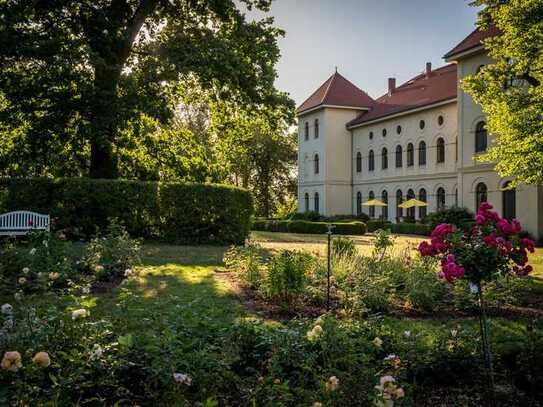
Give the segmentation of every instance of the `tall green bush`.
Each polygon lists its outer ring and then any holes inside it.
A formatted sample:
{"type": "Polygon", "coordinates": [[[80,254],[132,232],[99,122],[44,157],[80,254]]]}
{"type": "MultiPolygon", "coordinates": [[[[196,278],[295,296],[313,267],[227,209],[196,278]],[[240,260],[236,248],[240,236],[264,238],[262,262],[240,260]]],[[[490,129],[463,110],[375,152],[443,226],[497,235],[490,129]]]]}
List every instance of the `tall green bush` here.
{"type": "Polygon", "coordinates": [[[215,243],[242,243],[248,235],[250,228],[250,220],[253,213],[253,205],[250,193],[242,189],[224,185],[171,182],[147,182],[120,180],[99,180],[84,178],[9,178],[0,180],[0,211],[27,210],[50,214],[53,220],[53,229],[58,230],[65,230],[68,236],[87,238],[94,235],[99,229],[106,229],[109,219],[116,217],[133,237],[151,238],[184,244],[215,243]]]}

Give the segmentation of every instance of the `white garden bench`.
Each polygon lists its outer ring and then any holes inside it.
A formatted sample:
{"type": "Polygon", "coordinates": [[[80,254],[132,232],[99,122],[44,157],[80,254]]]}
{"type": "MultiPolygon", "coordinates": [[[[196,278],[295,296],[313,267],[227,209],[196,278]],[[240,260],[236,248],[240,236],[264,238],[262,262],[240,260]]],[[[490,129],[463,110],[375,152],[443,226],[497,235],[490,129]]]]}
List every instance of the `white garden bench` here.
{"type": "Polygon", "coordinates": [[[50,231],[50,216],[28,211],[13,211],[0,215],[0,236],[22,236],[27,234],[31,231],[36,230],[50,231]]]}

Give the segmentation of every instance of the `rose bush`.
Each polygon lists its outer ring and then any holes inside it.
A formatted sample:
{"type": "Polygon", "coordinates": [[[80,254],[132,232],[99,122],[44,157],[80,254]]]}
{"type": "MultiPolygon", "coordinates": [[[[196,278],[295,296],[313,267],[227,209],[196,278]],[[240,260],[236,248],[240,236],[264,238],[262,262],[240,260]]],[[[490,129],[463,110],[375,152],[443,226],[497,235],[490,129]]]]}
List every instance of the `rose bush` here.
{"type": "Polygon", "coordinates": [[[534,242],[527,238],[521,238],[522,227],[516,218],[510,221],[499,216],[488,203],[483,203],[480,207],[475,218],[476,223],[471,229],[461,230],[450,224],[440,224],[432,231],[430,243],[424,241],[419,246],[419,251],[422,257],[435,257],[441,259],[441,270],[438,275],[451,283],[458,279],[465,278],[479,287],[482,281],[493,281],[497,276],[512,273],[522,277],[527,275],[534,269],[528,264],[528,253],[534,253],[534,242]]]}

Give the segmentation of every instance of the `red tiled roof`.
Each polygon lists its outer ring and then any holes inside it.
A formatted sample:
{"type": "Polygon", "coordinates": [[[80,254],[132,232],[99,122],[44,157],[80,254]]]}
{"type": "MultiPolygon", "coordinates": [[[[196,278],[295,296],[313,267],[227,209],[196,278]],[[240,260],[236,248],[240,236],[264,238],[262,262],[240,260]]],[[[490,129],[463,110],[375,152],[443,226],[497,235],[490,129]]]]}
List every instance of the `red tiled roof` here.
{"type": "Polygon", "coordinates": [[[419,75],[403,84],[395,88],[391,95],[386,94],[377,99],[373,107],[367,112],[363,112],[355,119],[347,123],[347,127],[353,126],[388,116],[394,114],[456,98],[457,94],[457,69],[456,64],[450,64],[445,66],[431,71],[428,78],[425,73],[419,75]]]}
{"type": "Polygon", "coordinates": [[[362,108],[369,108],[374,102],[372,98],[337,72],[336,72],[322,85],[305,101],[297,109],[298,114],[321,105],[327,105],[362,108]]]}
{"type": "Polygon", "coordinates": [[[453,56],[469,50],[481,45],[481,41],[486,38],[495,36],[500,34],[500,30],[496,26],[492,25],[487,29],[483,29],[477,28],[471,33],[463,40],[451,50],[444,55],[444,59],[447,59],[453,56]]]}

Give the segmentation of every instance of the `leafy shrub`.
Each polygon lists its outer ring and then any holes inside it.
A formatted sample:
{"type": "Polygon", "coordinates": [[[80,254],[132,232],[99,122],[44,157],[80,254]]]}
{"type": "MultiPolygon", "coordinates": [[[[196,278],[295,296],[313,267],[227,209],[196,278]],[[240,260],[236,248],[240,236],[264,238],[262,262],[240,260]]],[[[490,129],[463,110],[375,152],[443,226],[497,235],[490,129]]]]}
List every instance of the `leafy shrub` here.
{"type": "Polygon", "coordinates": [[[268,271],[266,285],[266,294],[270,297],[279,297],[288,304],[291,304],[293,300],[303,292],[305,288],[307,275],[314,260],[310,254],[286,250],[279,252],[272,257],[268,266],[268,271]]]}
{"type": "Polygon", "coordinates": [[[419,258],[414,259],[404,256],[407,259],[404,271],[405,279],[405,298],[413,308],[425,311],[435,311],[438,306],[442,305],[446,294],[446,285],[436,277],[436,265],[434,262],[419,258]]]}
{"type": "MultiPolygon", "coordinates": [[[[288,233],[315,234],[323,234],[327,232],[327,226],[329,223],[323,222],[312,222],[300,220],[255,220],[253,223],[253,230],[264,231],[288,233]]],[[[334,227],[333,232],[334,234],[357,235],[361,235],[365,234],[366,228],[364,223],[356,221],[351,222],[331,223],[334,227]]]]}
{"type": "Polygon", "coordinates": [[[353,240],[346,237],[339,236],[332,239],[331,248],[331,256],[334,258],[345,257],[350,258],[356,254],[356,248],[353,240]]]}
{"type": "Polygon", "coordinates": [[[424,224],[410,223],[396,223],[391,225],[391,229],[393,233],[404,234],[420,235],[425,236],[429,236],[432,230],[429,226],[424,224]]]}
{"type": "Polygon", "coordinates": [[[453,207],[444,209],[431,213],[426,217],[425,221],[429,226],[432,231],[437,225],[442,224],[452,224],[460,228],[469,227],[474,221],[474,216],[467,208],[457,207],[453,207]]]}
{"type": "Polygon", "coordinates": [[[94,272],[99,280],[106,281],[112,281],[132,274],[132,268],[140,262],[139,253],[141,244],[140,240],[132,239],[124,227],[115,220],[112,220],[106,231],[105,235],[97,237],[91,240],[87,246],[86,253],[83,260],[83,263],[91,273],[94,272]]]}
{"type": "Polygon", "coordinates": [[[63,230],[68,236],[88,238],[107,227],[107,220],[116,217],[133,237],[153,238],[188,244],[211,243],[227,243],[242,244],[249,233],[253,206],[250,193],[243,189],[222,185],[173,182],[148,182],[117,180],[100,180],[84,178],[5,178],[0,180],[0,211],[4,211],[25,209],[50,214],[54,221],[53,226],[55,230],[63,230]],[[131,204],[127,211],[127,202],[131,204]]]}
{"type": "Polygon", "coordinates": [[[258,245],[254,244],[250,244],[246,246],[231,246],[224,256],[223,261],[227,270],[239,273],[241,280],[250,287],[257,289],[260,285],[264,276],[265,268],[264,260],[262,254],[262,248],[258,245]]]}
{"type": "Polygon", "coordinates": [[[390,221],[374,219],[370,219],[366,224],[367,224],[367,228],[368,232],[372,233],[373,232],[380,229],[385,230],[390,230],[392,226],[391,227],[392,223],[390,221]]]}
{"type": "Polygon", "coordinates": [[[292,214],[289,219],[292,220],[302,220],[314,222],[321,220],[321,216],[319,212],[315,211],[307,211],[305,212],[297,212],[292,214]]]}
{"type": "Polygon", "coordinates": [[[42,231],[29,233],[24,240],[5,240],[0,248],[0,279],[3,289],[9,292],[16,290],[27,293],[45,291],[50,289],[67,287],[68,282],[80,280],[85,277],[81,273],[77,264],[77,256],[70,243],[59,240],[55,235],[42,231]]]}

